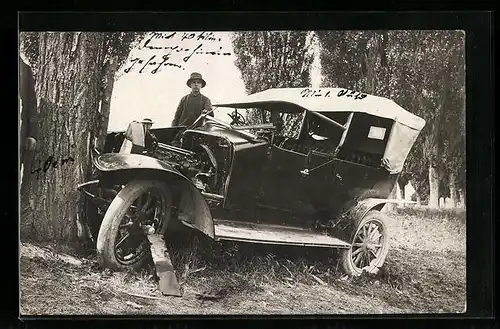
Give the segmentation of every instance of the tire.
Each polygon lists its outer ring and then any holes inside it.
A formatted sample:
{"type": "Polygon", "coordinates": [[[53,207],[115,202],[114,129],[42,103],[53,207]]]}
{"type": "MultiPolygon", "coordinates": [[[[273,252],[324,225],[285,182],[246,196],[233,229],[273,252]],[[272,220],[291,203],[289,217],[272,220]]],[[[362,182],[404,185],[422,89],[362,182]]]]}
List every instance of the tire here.
{"type": "Polygon", "coordinates": [[[154,191],[162,199],[161,206],[162,221],[170,221],[170,215],[167,211],[169,208],[167,204],[170,200],[168,190],[165,184],[159,181],[145,180],[132,180],[122,189],[118,193],[111,203],[105,214],[100,227],[97,239],[97,252],[100,264],[103,267],[119,271],[126,270],[138,270],[151,260],[149,242],[145,234],[140,244],[144,243],[142,250],[136,257],[129,261],[120,260],[116,255],[115,244],[122,220],[132,204],[141,196],[148,192],[154,191]]]}
{"type": "MultiPolygon", "coordinates": [[[[93,203],[91,199],[88,199],[90,206],[87,212],[87,219],[93,239],[93,243],[95,248],[96,241],[102,221],[106,212],[101,209],[99,209],[97,205],[93,203]]],[[[120,186],[114,186],[109,188],[100,188],[94,191],[91,190],[91,193],[100,197],[106,199],[110,202],[114,199],[121,188],[120,186]]]]}
{"type": "MultiPolygon", "coordinates": [[[[363,271],[373,274],[377,273],[379,268],[383,266],[389,249],[389,235],[387,221],[387,217],[378,210],[370,210],[364,217],[357,219],[352,233],[350,239],[351,247],[341,251],[341,262],[343,270],[347,275],[354,276],[359,276],[363,274],[363,271]],[[360,245],[362,245],[359,239],[364,235],[363,228],[370,224],[369,230],[372,224],[377,224],[379,233],[381,234],[379,243],[371,244],[374,245],[379,245],[380,247],[373,252],[360,245]],[[363,255],[377,256],[369,262],[369,266],[363,255]]],[[[374,227],[371,235],[375,235],[375,228],[374,227]]]]}

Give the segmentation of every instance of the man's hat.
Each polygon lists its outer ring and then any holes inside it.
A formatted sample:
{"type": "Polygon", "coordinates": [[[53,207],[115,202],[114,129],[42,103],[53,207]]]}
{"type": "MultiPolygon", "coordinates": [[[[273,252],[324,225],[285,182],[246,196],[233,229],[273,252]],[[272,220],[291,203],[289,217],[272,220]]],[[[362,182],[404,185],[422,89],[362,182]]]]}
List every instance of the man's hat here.
{"type": "Polygon", "coordinates": [[[206,86],[206,82],[203,79],[201,74],[196,72],[192,72],[190,77],[187,81],[187,83],[188,87],[192,87],[190,85],[193,80],[200,80],[202,83],[202,88],[206,86]]]}
{"type": "Polygon", "coordinates": [[[149,118],[144,118],[143,120],[139,121],[140,123],[153,124],[153,121],[149,118]]]}

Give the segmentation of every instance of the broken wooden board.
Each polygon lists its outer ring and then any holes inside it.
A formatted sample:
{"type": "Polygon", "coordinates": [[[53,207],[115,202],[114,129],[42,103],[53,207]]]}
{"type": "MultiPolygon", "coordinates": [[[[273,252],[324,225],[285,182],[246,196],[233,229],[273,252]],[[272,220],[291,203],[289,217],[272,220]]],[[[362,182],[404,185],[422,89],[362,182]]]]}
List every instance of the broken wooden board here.
{"type": "Polygon", "coordinates": [[[214,221],[215,227],[215,236],[216,240],[227,240],[258,243],[269,244],[290,245],[316,247],[349,248],[350,244],[341,240],[322,233],[308,230],[302,228],[277,225],[261,224],[238,221],[230,221],[217,219],[214,221]]]}
{"type": "Polygon", "coordinates": [[[159,281],[159,290],[163,295],[178,296],[178,297],[182,296],[181,288],[176,278],[172,264],[162,236],[157,234],[151,234],[146,236],[151,244],[151,253],[159,281]]]}

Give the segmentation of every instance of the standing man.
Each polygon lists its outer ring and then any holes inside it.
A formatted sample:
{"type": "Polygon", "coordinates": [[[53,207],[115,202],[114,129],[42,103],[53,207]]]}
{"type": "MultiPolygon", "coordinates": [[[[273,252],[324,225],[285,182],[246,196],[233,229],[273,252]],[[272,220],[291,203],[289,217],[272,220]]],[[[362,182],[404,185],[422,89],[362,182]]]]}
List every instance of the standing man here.
{"type": "MultiPolygon", "coordinates": [[[[191,88],[191,93],[183,97],[180,101],[172,122],[172,126],[189,126],[203,113],[212,109],[211,102],[209,98],[201,94],[200,89],[206,86],[206,82],[203,79],[201,73],[193,72],[187,82],[187,86],[191,88]]],[[[208,115],[214,116],[213,112],[208,115]]]]}

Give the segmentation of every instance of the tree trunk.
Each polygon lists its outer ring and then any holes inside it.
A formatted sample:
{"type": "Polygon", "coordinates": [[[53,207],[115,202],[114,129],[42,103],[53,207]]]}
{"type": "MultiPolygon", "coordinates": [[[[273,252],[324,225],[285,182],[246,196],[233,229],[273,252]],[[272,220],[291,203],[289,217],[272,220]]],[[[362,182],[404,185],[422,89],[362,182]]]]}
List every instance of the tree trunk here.
{"type": "Polygon", "coordinates": [[[99,51],[103,43],[102,33],[58,33],[40,33],[40,46],[39,69],[36,79],[36,89],[39,102],[39,130],[40,140],[32,164],[29,180],[31,187],[28,206],[30,211],[21,218],[24,229],[20,236],[29,236],[40,241],[71,241],[77,238],[77,222],[81,219],[84,212],[76,185],[89,179],[91,171],[90,155],[94,138],[103,134],[95,123],[99,121],[98,105],[102,66],[103,65],[99,51]]]}
{"type": "MultiPolygon", "coordinates": [[[[405,185],[404,185],[399,181],[397,181],[398,188],[399,192],[397,198],[403,200],[405,199],[405,185]]],[[[405,203],[401,203],[403,204],[399,204],[399,207],[405,207],[405,203]]]]}
{"type": "MultiPolygon", "coordinates": [[[[102,131],[107,132],[108,127],[110,110],[111,100],[114,84],[115,78],[115,74],[117,70],[117,61],[116,57],[112,57],[106,64],[103,73],[104,77],[104,83],[103,90],[99,112],[100,112],[101,121],[100,119],[101,126],[99,129],[102,131]]],[[[104,146],[105,138],[106,134],[103,134],[97,137],[96,147],[100,152],[104,146]]]]}
{"type": "MultiPolygon", "coordinates": [[[[424,182],[421,182],[415,179],[414,179],[409,180],[409,181],[414,189],[416,194],[420,199],[421,203],[422,201],[422,196],[424,195],[428,195],[428,192],[426,188],[424,188],[424,182]]],[[[428,179],[426,181],[428,184],[428,179]]]]}
{"type": "Polygon", "coordinates": [[[456,183],[455,174],[452,172],[450,172],[449,175],[449,186],[451,203],[453,208],[456,208],[457,202],[457,198],[456,183]]]}
{"type": "Polygon", "coordinates": [[[443,148],[443,123],[445,118],[445,114],[448,106],[449,88],[449,79],[451,67],[450,61],[447,65],[442,74],[443,84],[440,94],[439,104],[437,108],[437,118],[432,123],[432,134],[430,137],[430,143],[429,148],[430,152],[429,179],[429,199],[428,206],[431,208],[438,208],[439,206],[440,191],[439,186],[442,172],[438,172],[438,164],[442,164],[443,148]]]}
{"type": "Polygon", "coordinates": [[[438,208],[439,206],[439,177],[437,171],[437,169],[431,165],[429,167],[429,197],[428,206],[431,208],[438,208]]]}
{"type": "Polygon", "coordinates": [[[406,182],[406,184],[400,181],[398,181],[399,188],[400,192],[400,195],[398,197],[402,198],[400,199],[405,199],[405,188],[407,184],[406,182]]]}
{"type": "MultiPolygon", "coordinates": [[[[397,197],[398,192],[397,191],[398,187],[397,182],[394,186],[394,187],[388,197],[388,199],[396,199],[397,197]]],[[[386,212],[394,212],[395,208],[395,204],[391,203],[389,203],[384,206],[386,212]]]]}
{"type": "Polygon", "coordinates": [[[378,38],[375,32],[367,42],[367,48],[365,57],[366,69],[365,84],[366,92],[372,94],[376,94],[376,72],[377,58],[379,54],[378,47],[377,49],[378,43],[378,38]]]}
{"type": "Polygon", "coordinates": [[[460,189],[458,190],[460,203],[460,208],[465,209],[466,207],[466,200],[465,191],[462,189],[460,189]]]}
{"type": "Polygon", "coordinates": [[[416,195],[416,202],[418,206],[421,206],[421,198],[419,194],[417,192],[416,195]]]}

